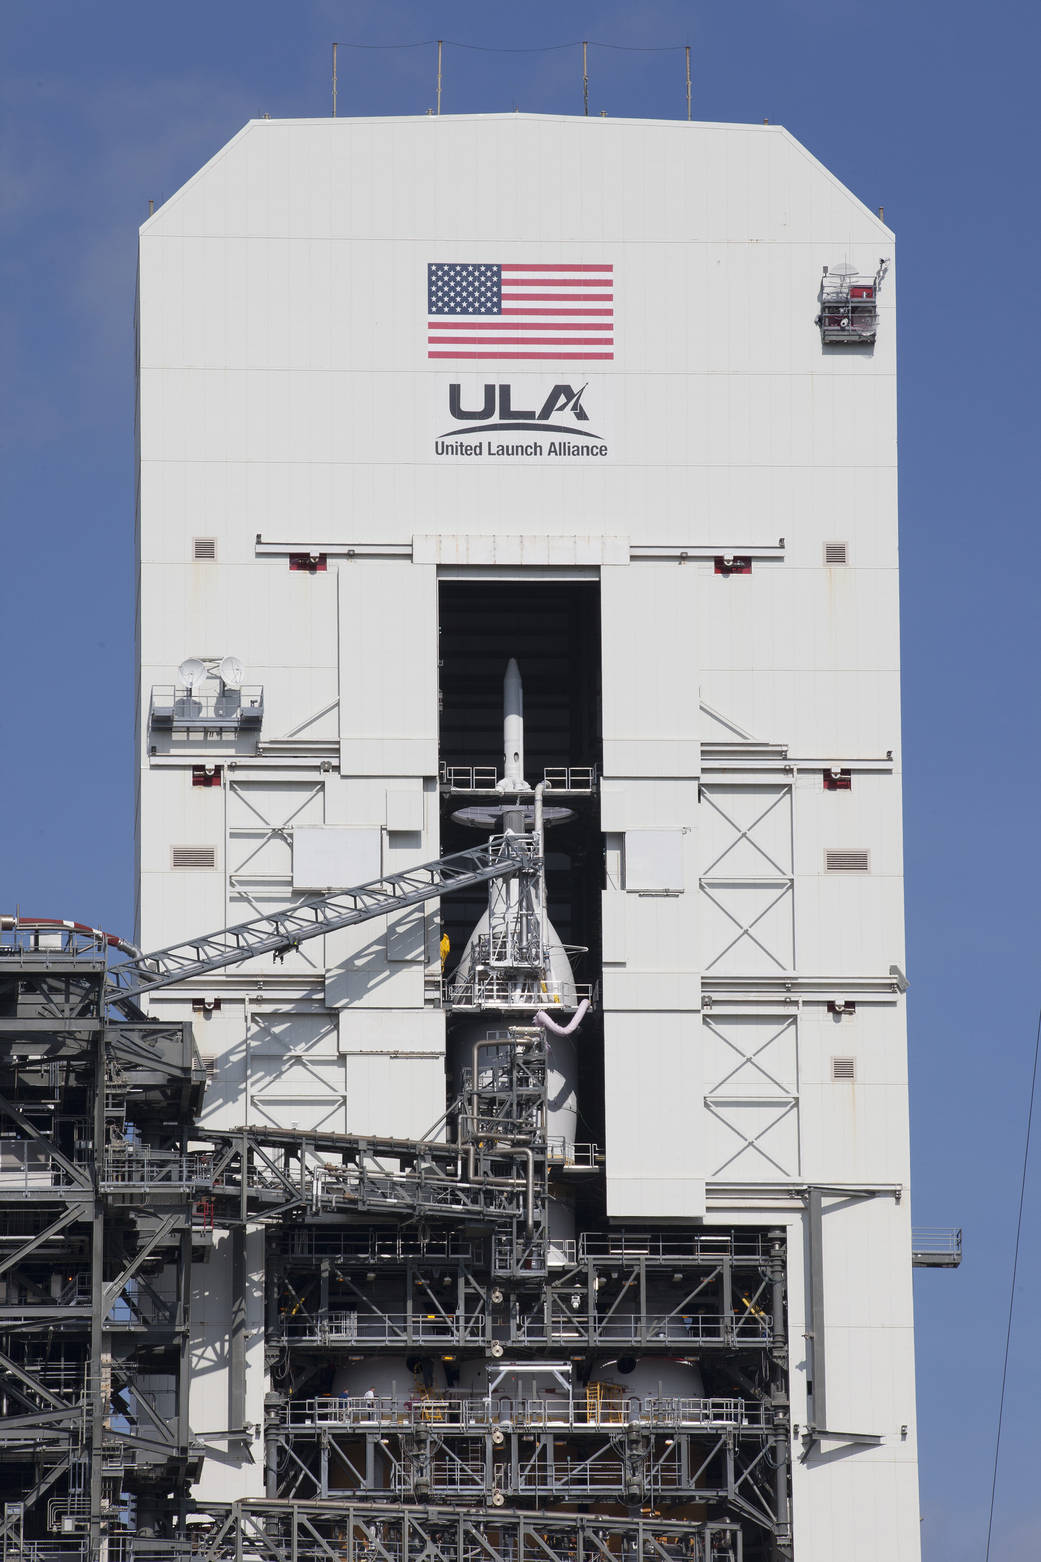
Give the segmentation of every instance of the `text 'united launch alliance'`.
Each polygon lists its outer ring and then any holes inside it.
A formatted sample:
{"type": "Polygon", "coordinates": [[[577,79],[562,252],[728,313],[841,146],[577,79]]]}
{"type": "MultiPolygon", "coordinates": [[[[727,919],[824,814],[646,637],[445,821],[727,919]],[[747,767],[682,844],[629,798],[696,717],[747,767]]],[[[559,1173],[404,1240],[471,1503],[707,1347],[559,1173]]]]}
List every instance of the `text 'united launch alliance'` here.
{"type": "Polygon", "coordinates": [[[537,440],[524,443],[509,443],[480,440],[447,440],[439,439],[435,441],[434,455],[485,457],[514,457],[567,456],[602,457],[607,455],[607,444],[586,445],[567,441],[550,441],[545,445],[537,440]]]}

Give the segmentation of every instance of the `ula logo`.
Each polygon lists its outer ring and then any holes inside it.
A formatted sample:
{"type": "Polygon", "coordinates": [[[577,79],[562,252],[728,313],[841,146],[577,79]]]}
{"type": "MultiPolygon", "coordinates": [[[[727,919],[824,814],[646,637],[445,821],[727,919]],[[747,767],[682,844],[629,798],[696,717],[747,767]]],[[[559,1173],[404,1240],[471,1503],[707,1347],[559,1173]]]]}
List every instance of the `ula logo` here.
{"type": "MultiPolygon", "coordinates": [[[[581,426],[590,420],[581,402],[588,385],[575,390],[570,384],[557,384],[552,387],[539,408],[514,407],[512,386],[508,384],[484,384],[481,407],[464,407],[461,384],[453,383],[449,387],[449,413],[456,422],[468,424],[467,433],[507,430],[529,430],[548,433],[558,433],[598,440],[602,437],[581,426]],[[568,414],[574,422],[562,423],[553,419],[568,414]]],[[[442,438],[463,432],[458,426],[442,438]]]]}

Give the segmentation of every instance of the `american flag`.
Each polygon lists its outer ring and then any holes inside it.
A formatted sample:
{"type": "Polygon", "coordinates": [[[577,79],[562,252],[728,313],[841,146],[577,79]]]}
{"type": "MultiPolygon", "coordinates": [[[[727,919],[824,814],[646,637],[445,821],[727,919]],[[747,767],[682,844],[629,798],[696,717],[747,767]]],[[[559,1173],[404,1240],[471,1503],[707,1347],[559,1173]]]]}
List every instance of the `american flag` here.
{"type": "Polygon", "coordinates": [[[547,263],[433,263],[428,265],[428,358],[435,359],[613,360],[613,268],[611,264],[547,263]]]}

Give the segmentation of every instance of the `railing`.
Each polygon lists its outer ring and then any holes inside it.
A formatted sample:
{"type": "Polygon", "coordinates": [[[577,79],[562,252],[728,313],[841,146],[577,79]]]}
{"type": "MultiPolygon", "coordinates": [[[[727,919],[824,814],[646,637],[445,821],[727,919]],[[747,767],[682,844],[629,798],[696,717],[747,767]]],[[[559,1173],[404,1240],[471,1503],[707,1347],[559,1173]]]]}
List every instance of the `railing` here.
{"type": "MultiPolygon", "coordinates": [[[[557,1457],[549,1464],[540,1465],[535,1461],[521,1466],[514,1490],[521,1495],[571,1498],[579,1494],[604,1497],[621,1497],[629,1492],[632,1472],[625,1459],[620,1456],[599,1458],[594,1461],[557,1457]]],[[[679,1464],[677,1448],[669,1451],[671,1457],[659,1462],[647,1476],[647,1490],[707,1494],[695,1475],[685,1478],[679,1464]]]]}
{"type": "Polygon", "coordinates": [[[112,1187],[144,1187],[156,1185],[179,1188],[209,1187],[212,1182],[212,1157],[205,1154],[156,1158],[118,1150],[108,1152],[104,1158],[102,1169],[102,1184],[112,1187]]]}
{"type": "Polygon", "coordinates": [[[591,792],[595,789],[597,781],[597,767],[565,766],[567,767],[546,767],[543,777],[547,790],[563,790],[575,792],[591,792]]]}
{"type": "Polygon", "coordinates": [[[444,764],[440,765],[440,780],[454,791],[496,791],[498,779],[498,770],[496,766],[476,767],[450,766],[444,764]]]}
{"type": "Polygon", "coordinates": [[[209,694],[174,686],[154,686],[151,691],[150,706],[150,722],[153,728],[219,728],[260,729],[264,711],[264,692],[262,686],[244,686],[239,689],[225,689],[209,694]]]}
{"type": "Polygon", "coordinates": [[[0,1191],[6,1198],[17,1190],[27,1197],[32,1193],[75,1184],[75,1180],[64,1164],[51,1156],[34,1142],[27,1139],[9,1139],[5,1137],[0,1143],[0,1152],[7,1163],[0,1170],[0,1191]]]}
{"type": "MultiPolygon", "coordinates": [[[[431,1487],[438,1496],[464,1496],[479,1497],[487,1491],[487,1484],[483,1465],[467,1465],[457,1458],[450,1460],[432,1460],[429,1475],[431,1487]]],[[[409,1466],[400,1464],[395,1466],[392,1477],[392,1490],[402,1496],[408,1497],[415,1488],[415,1477],[419,1472],[410,1470],[409,1466]]]]}
{"type": "Polygon", "coordinates": [[[484,1315],[462,1316],[413,1313],[411,1320],[405,1312],[369,1314],[348,1310],[330,1310],[317,1317],[281,1315],[278,1337],[289,1343],[363,1343],[369,1345],[419,1343],[444,1343],[461,1344],[484,1339],[485,1327],[484,1315]]]}
{"type": "Polygon", "coordinates": [[[103,957],[106,949],[105,933],[83,927],[57,927],[29,921],[28,925],[0,926],[0,957],[26,956],[30,957],[45,956],[49,962],[59,955],[63,961],[70,959],[103,957]]]}
{"type": "Polygon", "coordinates": [[[420,1427],[436,1427],[447,1432],[480,1432],[526,1428],[573,1430],[593,1430],[622,1425],[698,1430],[731,1429],[766,1430],[770,1427],[766,1405],[729,1398],[694,1398],[625,1396],[615,1399],[584,1396],[572,1400],[563,1395],[516,1399],[508,1396],[467,1397],[462,1395],[435,1396],[402,1400],[388,1396],[352,1396],[340,1395],[292,1401],[279,1408],[277,1423],[290,1429],[420,1427]]]}
{"type": "Polygon", "coordinates": [[[772,1335],[769,1319],[750,1313],[743,1314],[651,1315],[617,1313],[591,1322],[579,1314],[552,1318],[547,1322],[544,1316],[522,1318],[517,1321],[511,1343],[530,1345],[592,1344],[646,1346],[663,1345],[743,1345],[755,1348],[769,1346],[772,1335]]]}
{"type": "Polygon", "coordinates": [[[599,984],[569,982],[566,988],[547,988],[541,975],[528,980],[494,972],[465,982],[456,978],[442,984],[442,1003],[448,1009],[493,1008],[498,1009],[516,1007],[535,1010],[561,1008],[571,1011],[585,999],[595,1008],[599,995],[599,984]]]}
{"type": "MultiPolygon", "coordinates": [[[[10,1557],[18,1562],[91,1562],[89,1554],[89,1543],[85,1540],[55,1540],[51,1541],[19,1541],[16,1548],[10,1551],[10,1557]]],[[[110,1562],[115,1562],[116,1557],[128,1557],[132,1554],[127,1549],[116,1552],[109,1550],[110,1562]]]]}
{"type": "MultiPolygon", "coordinates": [[[[523,1243],[504,1233],[496,1233],[493,1242],[492,1268],[495,1275],[540,1275],[546,1273],[548,1251],[546,1241],[538,1235],[525,1238],[523,1243]]],[[[564,1247],[566,1243],[559,1243],[554,1247],[564,1247]]]]}
{"type": "Polygon", "coordinates": [[[371,1263],[406,1262],[411,1259],[434,1262],[473,1261],[474,1243],[451,1235],[422,1237],[412,1234],[371,1232],[358,1234],[309,1226],[288,1228],[284,1250],[287,1257],[310,1259],[335,1258],[348,1263],[371,1263]]]}
{"type": "Polygon", "coordinates": [[[567,1166],[584,1169],[596,1169],[601,1153],[598,1143],[571,1142],[561,1137],[549,1137],[547,1141],[547,1156],[550,1164],[567,1166]]]}
{"type": "Polygon", "coordinates": [[[707,1262],[728,1256],[739,1261],[757,1261],[769,1257],[774,1240],[757,1232],[709,1233],[681,1237],[663,1233],[622,1230],[604,1232],[585,1232],[579,1239],[578,1251],[580,1259],[601,1258],[628,1260],[647,1259],[657,1263],[707,1262]]]}
{"type": "Polygon", "coordinates": [[[912,1267],[936,1267],[955,1268],[960,1265],[962,1258],[962,1228],[923,1228],[912,1229],[912,1267]]]}
{"type": "Polygon", "coordinates": [[[77,1272],[64,1286],[59,1293],[57,1300],[59,1306],[68,1307],[74,1306],[78,1303],[82,1304],[90,1301],[92,1292],[90,1275],[85,1270],[77,1272]]]}
{"type": "MultiPolygon", "coordinates": [[[[557,1454],[552,1460],[535,1458],[521,1463],[515,1479],[506,1465],[488,1470],[481,1450],[472,1450],[468,1462],[454,1453],[452,1458],[433,1458],[428,1467],[413,1468],[407,1463],[394,1467],[393,1490],[406,1496],[416,1489],[417,1476],[429,1482],[431,1491],[438,1496],[464,1496],[482,1494],[490,1488],[500,1502],[507,1491],[530,1496],[573,1497],[580,1494],[605,1498],[621,1497],[630,1491],[632,1472],[624,1456],[602,1452],[592,1459],[557,1454]]],[[[649,1489],[704,1495],[716,1494],[710,1483],[708,1491],[694,1478],[684,1476],[676,1447],[656,1464],[647,1481],[649,1489]]]]}
{"type": "Polygon", "coordinates": [[[50,1360],[29,1355],[24,1362],[25,1369],[43,1385],[67,1398],[82,1396],[86,1392],[88,1373],[87,1365],[83,1361],[75,1362],[61,1359],[50,1360]]]}
{"type": "MultiPolygon", "coordinates": [[[[498,789],[499,775],[497,766],[459,766],[442,763],[439,768],[440,782],[456,792],[493,792],[498,789]]],[[[542,778],[548,791],[591,792],[596,788],[598,773],[596,766],[554,766],[545,768],[542,778]]]]}
{"type": "Polygon", "coordinates": [[[874,342],[877,332],[877,288],[874,280],[866,277],[852,277],[845,272],[825,278],[821,298],[821,312],[818,318],[822,341],[830,344],[874,342]]]}

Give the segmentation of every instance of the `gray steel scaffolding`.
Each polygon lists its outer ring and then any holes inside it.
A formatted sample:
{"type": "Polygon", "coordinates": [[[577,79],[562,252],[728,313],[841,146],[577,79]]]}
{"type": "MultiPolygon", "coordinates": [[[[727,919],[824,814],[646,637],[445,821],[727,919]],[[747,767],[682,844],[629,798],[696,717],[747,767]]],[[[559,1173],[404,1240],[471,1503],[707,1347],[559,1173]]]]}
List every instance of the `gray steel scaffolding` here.
{"type": "Polygon", "coordinates": [[[58,1557],[66,1543],[45,1538],[57,1532],[88,1556],[97,1556],[118,1505],[157,1490],[177,1490],[183,1515],[192,1467],[187,1405],[189,1288],[193,1238],[191,1198],[183,1189],[144,1189],[114,1201],[105,1196],[102,1170],[106,1149],[128,1131],[130,1101],[136,1131],[164,1149],[182,1149],[201,1100],[204,1076],[188,1026],[111,1024],[106,1017],[106,961],[90,941],[74,936],[60,949],[6,947],[0,963],[0,1390],[5,1413],[0,1422],[3,1557],[58,1557]]]}
{"type": "MultiPolygon", "coordinates": [[[[38,937],[19,927],[0,958],[0,1120],[6,1122],[0,1188],[0,1387],[4,1391],[1,1556],[43,1562],[211,1557],[293,1562],[334,1556],[515,1562],[685,1558],[700,1562],[764,1562],[790,1555],[784,1239],[777,1231],[590,1231],[550,1249],[547,1212],[567,1173],[547,1146],[547,1040],[540,1027],[512,1027],[475,1060],[434,1141],[302,1132],[252,1125],[217,1131],[197,1125],[205,1077],[188,1026],[111,1014],[151,982],[156,987],[258,952],[252,932],[233,952],[200,939],[188,956],[107,966],[99,941],[77,931],[38,937]],[[203,1453],[188,1420],[189,1333],[193,1267],[206,1262],[214,1228],[228,1229],[242,1269],[245,1226],[266,1227],[267,1356],[273,1384],[265,1406],[266,1501],[203,1505],[191,1497],[203,1453]],[[562,1397],[434,1392],[426,1364],[445,1356],[485,1363],[572,1361],[579,1391],[562,1397]],[[604,1394],[587,1379],[598,1352],[650,1358],[694,1354],[707,1388],[702,1398],[604,1394]],[[389,1402],[351,1401],[331,1391],[338,1364],[391,1351],[413,1362],[418,1388],[389,1402]],[[653,1506],[655,1519],[618,1516],[617,1506],[653,1506]],[[555,1512],[556,1504],[594,1508],[584,1515],[555,1512]]],[[[229,1430],[246,1436],[244,1318],[233,1306],[228,1328],[229,1430]]],[[[484,878],[528,869],[528,846],[508,860],[493,853],[464,870],[484,878]]],[[[378,897],[349,911],[352,919],[384,913],[378,897]]],[[[411,894],[437,894],[429,865],[411,894]]]]}

